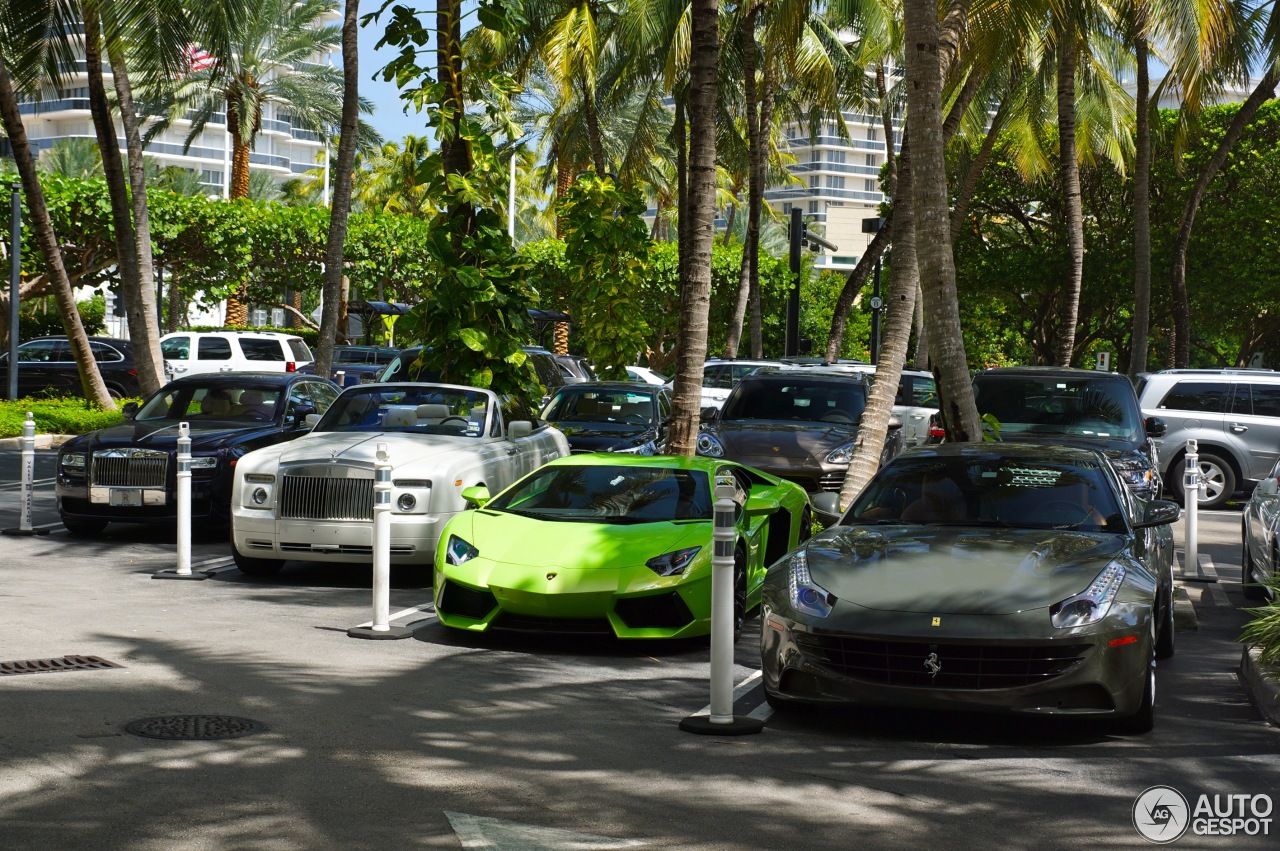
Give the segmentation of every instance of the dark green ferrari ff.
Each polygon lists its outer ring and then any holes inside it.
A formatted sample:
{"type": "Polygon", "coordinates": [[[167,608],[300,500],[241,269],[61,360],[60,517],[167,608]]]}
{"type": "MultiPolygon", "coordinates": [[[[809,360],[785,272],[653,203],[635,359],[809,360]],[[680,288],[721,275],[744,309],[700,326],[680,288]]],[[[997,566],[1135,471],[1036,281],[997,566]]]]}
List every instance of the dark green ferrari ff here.
{"type": "Polygon", "coordinates": [[[981,444],[925,447],[907,451],[882,469],[839,521],[770,567],[762,592],[762,661],[765,692],[773,707],[838,703],[1113,717],[1129,732],[1146,732],[1154,723],[1155,660],[1173,655],[1172,529],[1180,511],[1176,503],[1135,499],[1103,455],[1091,450],[1039,445],[981,444]]]}

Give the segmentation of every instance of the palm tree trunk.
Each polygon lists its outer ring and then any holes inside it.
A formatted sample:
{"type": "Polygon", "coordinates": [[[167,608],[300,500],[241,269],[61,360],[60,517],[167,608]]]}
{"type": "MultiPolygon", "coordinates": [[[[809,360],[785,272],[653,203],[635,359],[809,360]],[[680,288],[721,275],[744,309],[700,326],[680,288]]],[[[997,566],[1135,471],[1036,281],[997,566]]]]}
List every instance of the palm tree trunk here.
{"type": "MultiPolygon", "coordinates": [[[[229,190],[229,198],[235,199],[247,197],[249,188],[250,145],[242,138],[242,118],[236,110],[232,108],[230,99],[227,99],[227,130],[232,144],[231,171],[229,190]]],[[[246,289],[242,283],[236,291],[227,295],[225,307],[224,325],[231,327],[245,327],[248,323],[248,306],[245,301],[246,289]]]]}
{"type": "Polygon", "coordinates": [[[15,93],[4,61],[0,58],[0,121],[8,138],[23,188],[32,233],[46,265],[65,334],[68,338],[85,398],[107,410],[114,410],[116,406],[105,386],[93,354],[76,306],[72,289],[39,181],[36,165],[30,149],[15,93]]]}
{"type": "MultiPolygon", "coordinates": [[[[907,87],[913,149],[911,202],[915,213],[915,238],[930,357],[942,404],[940,414],[949,441],[958,442],[980,441],[983,435],[972,389],[959,314],[954,261],[951,244],[948,187],[945,165],[942,93],[943,68],[939,64],[944,38],[935,10],[925,4],[908,3],[904,5],[904,40],[906,44],[907,87]]],[[[898,372],[891,372],[892,384],[896,390],[898,372]]]]}
{"type": "Polygon", "coordinates": [[[1236,113],[1213,154],[1203,168],[1184,205],[1180,225],[1173,245],[1172,279],[1171,285],[1174,317],[1173,364],[1174,368],[1184,368],[1189,364],[1190,344],[1189,300],[1186,288],[1186,259],[1195,217],[1208,186],[1226,161],[1228,155],[1262,104],[1275,96],[1275,90],[1280,81],[1280,72],[1273,64],[1236,113]]]}
{"type": "Polygon", "coordinates": [[[919,286],[915,294],[914,325],[916,337],[916,342],[911,361],[915,369],[930,370],[930,364],[927,325],[925,321],[923,296],[919,286]]]}
{"type": "Polygon", "coordinates": [[[886,181],[889,197],[895,197],[897,176],[894,146],[893,111],[887,99],[886,73],[884,63],[880,62],[876,64],[875,75],[875,83],[885,137],[886,181]]]}
{"type": "Polygon", "coordinates": [[[1077,50],[1077,31],[1074,17],[1075,3],[1069,3],[1064,13],[1065,19],[1059,23],[1057,78],[1057,109],[1060,144],[1060,177],[1064,199],[1067,236],[1067,275],[1058,308],[1058,327],[1054,349],[1056,365],[1070,367],[1073,357],[1084,261],[1082,200],[1076,140],[1075,77],[1077,50]]]}
{"type": "Polygon", "coordinates": [[[589,144],[592,155],[593,165],[597,174],[602,176],[607,173],[607,165],[603,151],[602,136],[596,104],[594,88],[587,85],[584,80],[582,88],[583,104],[583,113],[586,120],[589,144]]]}
{"type": "MultiPolygon", "coordinates": [[[[565,197],[572,185],[574,177],[574,166],[562,149],[557,149],[556,158],[556,175],[555,200],[559,201],[565,197]]],[[[557,214],[556,219],[556,238],[563,238],[565,223],[563,217],[557,214]]]]}
{"type": "Polygon", "coordinates": [[[695,454],[699,420],[703,369],[706,354],[711,281],[711,254],[714,231],[716,174],[716,127],[718,40],[718,0],[691,0],[691,52],[688,102],[690,126],[690,141],[688,159],[688,204],[680,211],[689,224],[682,228],[681,260],[680,343],[674,389],[673,409],[668,452],[677,455],[695,454]]]}
{"type": "MultiPolygon", "coordinates": [[[[893,209],[891,270],[883,339],[877,373],[886,369],[888,374],[899,375],[904,364],[914,316],[914,301],[919,282],[913,208],[910,202],[914,177],[912,157],[905,133],[897,163],[897,183],[899,198],[893,209]]],[[[866,407],[861,418],[852,458],[841,487],[840,505],[847,508],[877,472],[899,381],[876,380],[871,383],[866,407]]],[[[883,226],[876,236],[878,240],[889,231],[883,226]]]]}
{"type": "Polygon", "coordinates": [[[752,275],[751,271],[753,250],[752,233],[754,227],[757,240],[755,247],[758,251],[759,203],[760,192],[757,182],[756,159],[760,146],[760,133],[761,113],[757,99],[756,72],[757,47],[755,37],[755,29],[760,3],[752,4],[742,21],[742,73],[745,103],[745,118],[748,146],[748,206],[746,231],[740,266],[738,293],[728,332],[725,355],[728,359],[737,357],[743,325],[750,300],[752,275]]]}
{"type": "Polygon", "coordinates": [[[762,77],[762,89],[756,128],[756,146],[751,152],[751,171],[749,177],[750,206],[745,246],[749,260],[749,284],[748,301],[751,356],[758,359],[763,357],[762,304],[759,270],[760,219],[764,202],[764,194],[767,175],[768,155],[773,129],[775,66],[773,62],[766,60],[762,77]]]}
{"type": "Polygon", "coordinates": [[[118,46],[108,45],[108,55],[111,66],[128,156],[128,175],[132,208],[133,238],[137,283],[135,297],[130,298],[128,291],[124,291],[132,347],[141,392],[146,397],[165,383],[163,360],[159,343],[159,327],[146,181],[141,133],[126,62],[118,46]]]}
{"type": "Polygon", "coordinates": [[[344,250],[351,204],[354,159],[359,128],[358,56],[359,0],[345,0],[341,42],[344,82],[339,143],[336,159],[334,185],[325,253],[321,322],[315,368],[318,376],[330,375],[333,351],[337,335],[344,262],[344,250]]]}
{"type": "Polygon", "coordinates": [[[1135,260],[1134,283],[1135,305],[1132,323],[1129,374],[1135,376],[1146,369],[1150,319],[1151,285],[1150,177],[1151,170],[1150,89],[1148,58],[1148,46],[1145,34],[1145,11],[1140,3],[1136,12],[1138,19],[1135,23],[1136,85],[1135,95],[1136,121],[1134,184],[1133,194],[1134,214],[1134,242],[1135,260]]]}

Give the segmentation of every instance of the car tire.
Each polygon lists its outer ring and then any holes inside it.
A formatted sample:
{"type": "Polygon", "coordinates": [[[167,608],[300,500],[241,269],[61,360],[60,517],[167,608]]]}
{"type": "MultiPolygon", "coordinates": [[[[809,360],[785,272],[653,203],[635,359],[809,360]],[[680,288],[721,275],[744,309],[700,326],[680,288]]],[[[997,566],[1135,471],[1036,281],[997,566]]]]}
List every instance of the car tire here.
{"type": "Polygon", "coordinates": [[[232,549],[232,555],[235,565],[242,573],[252,576],[265,576],[277,574],[285,564],[283,559],[266,559],[252,558],[242,555],[235,547],[233,542],[232,549]]]}
{"type": "MultiPolygon", "coordinates": [[[[1204,485],[1198,505],[1200,509],[1210,510],[1220,508],[1235,494],[1238,484],[1237,477],[1231,463],[1217,453],[1210,451],[1204,451],[1199,454],[1199,464],[1204,485]]],[[[1171,494],[1177,501],[1185,503],[1185,493],[1182,480],[1185,453],[1180,453],[1170,467],[1167,480],[1171,494]]]]}
{"type": "Polygon", "coordinates": [[[1142,735],[1151,732],[1154,727],[1155,663],[1153,657],[1148,670],[1146,683],[1141,704],[1135,713],[1117,720],[1117,728],[1124,733],[1134,735],[1142,735]]]}
{"type": "Polygon", "coordinates": [[[62,518],[61,519],[64,526],[73,537],[95,537],[101,534],[108,525],[108,521],[62,518]]]}
{"type": "Polygon", "coordinates": [[[1267,599],[1266,589],[1260,583],[1262,578],[1256,575],[1255,566],[1251,557],[1248,544],[1247,532],[1242,532],[1241,578],[1244,598],[1251,601],[1263,601],[1267,599]]]}
{"type": "Polygon", "coordinates": [[[1176,633],[1174,619],[1174,604],[1172,594],[1172,585],[1162,607],[1155,649],[1155,658],[1161,660],[1173,658],[1176,648],[1176,633]]]}
{"type": "Polygon", "coordinates": [[[765,687],[764,692],[767,705],[776,712],[787,712],[794,711],[798,705],[796,702],[771,692],[765,687]]]}
{"type": "Polygon", "coordinates": [[[122,388],[116,385],[107,384],[106,387],[108,394],[113,400],[120,400],[126,398],[127,394],[122,388]]]}

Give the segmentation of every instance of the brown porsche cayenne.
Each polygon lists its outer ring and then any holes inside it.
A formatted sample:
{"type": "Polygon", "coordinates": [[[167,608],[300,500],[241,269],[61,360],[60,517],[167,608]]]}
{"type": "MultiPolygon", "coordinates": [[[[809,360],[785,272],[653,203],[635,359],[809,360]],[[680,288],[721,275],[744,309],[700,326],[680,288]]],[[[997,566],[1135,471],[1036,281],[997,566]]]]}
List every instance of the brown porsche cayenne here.
{"type": "MultiPolygon", "coordinates": [[[[809,370],[763,369],[742,379],[719,412],[703,409],[707,417],[697,443],[698,455],[724,457],[800,484],[809,492],[840,490],[852,453],[870,385],[863,376],[854,374],[814,374],[809,370]]],[[[893,420],[880,458],[883,465],[899,453],[904,445],[899,421],[893,420]]]]}

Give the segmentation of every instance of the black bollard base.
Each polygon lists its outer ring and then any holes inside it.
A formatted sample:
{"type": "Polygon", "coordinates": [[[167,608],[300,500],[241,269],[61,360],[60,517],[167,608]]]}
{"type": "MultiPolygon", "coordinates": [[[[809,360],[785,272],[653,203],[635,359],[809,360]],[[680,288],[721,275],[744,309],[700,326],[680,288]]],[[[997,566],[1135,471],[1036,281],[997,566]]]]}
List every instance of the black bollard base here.
{"type": "Polygon", "coordinates": [[[372,640],[399,640],[411,637],[414,631],[407,627],[390,626],[388,630],[382,631],[376,631],[369,627],[353,627],[347,630],[348,637],[372,640]]]}
{"type": "Polygon", "coordinates": [[[702,735],[711,735],[734,736],[755,734],[761,732],[764,726],[764,721],[746,716],[735,715],[730,723],[713,723],[709,715],[694,715],[683,719],[679,724],[679,729],[685,732],[702,735]]]}
{"type": "Polygon", "coordinates": [[[205,580],[209,578],[208,574],[198,571],[194,571],[190,574],[178,574],[175,569],[167,569],[155,572],[151,578],[155,579],[192,580],[205,580]]]}
{"type": "Polygon", "coordinates": [[[50,529],[31,529],[10,528],[2,530],[3,535],[28,537],[29,536],[44,536],[50,533],[50,529]]]}

